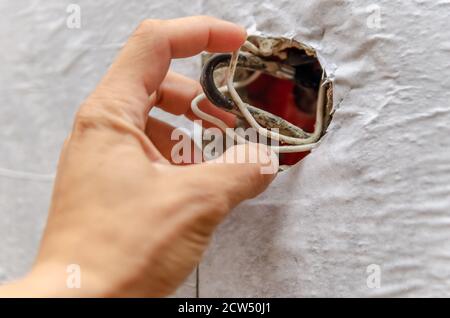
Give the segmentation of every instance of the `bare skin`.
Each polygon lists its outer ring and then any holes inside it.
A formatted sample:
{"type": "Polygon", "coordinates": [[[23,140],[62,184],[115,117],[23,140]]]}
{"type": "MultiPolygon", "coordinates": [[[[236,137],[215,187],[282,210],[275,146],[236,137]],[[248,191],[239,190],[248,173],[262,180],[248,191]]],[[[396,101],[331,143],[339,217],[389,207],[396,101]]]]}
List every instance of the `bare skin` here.
{"type": "MultiPolygon", "coordinates": [[[[262,163],[208,163],[180,166],[170,164],[170,151],[174,142],[170,138],[173,127],[147,116],[154,104],[174,114],[185,114],[188,118],[195,119],[188,110],[190,102],[201,90],[197,82],[168,71],[171,59],[193,56],[205,50],[213,52],[230,52],[241,46],[247,36],[244,29],[231,23],[209,17],[190,17],[163,21],[149,20],[142,23],[132,35],[99,85],[81,106],[75,120],[72,132],[65,143],[60,158],[47,225],[35,263],[28,275],[18,281],[0,288],[0,297],[48,297],[90,297],[167,296],[174,292],[198,264],[215,228],[237,204],[262,192],[275,177],[270,174],[261,174],[262,163]],[[68,264],[79,264],[81,269],[81,289],[66,288],[68,264]]],[[[273,156],[261,148],[242,146],[228,151],[257,152],[267,160],[273,160],[273,156]]],[[[217,112],[211,105],[203,105],[204,109],[217,112]]],[[[218,114],[225,120],[233,120],[224,114],[218,114]]]]}

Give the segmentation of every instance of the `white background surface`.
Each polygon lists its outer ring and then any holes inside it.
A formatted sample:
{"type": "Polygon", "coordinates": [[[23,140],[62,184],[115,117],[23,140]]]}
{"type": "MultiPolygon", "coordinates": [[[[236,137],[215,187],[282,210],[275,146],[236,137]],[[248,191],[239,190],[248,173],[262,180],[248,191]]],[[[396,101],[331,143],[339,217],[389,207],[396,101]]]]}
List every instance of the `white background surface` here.
{"type": "MultiPolygon", "coordinates": [[[[168,18],[198,14],[215,15],[271,34],[292,36],[315,47],[327,63],[329,71],[334,73],[337,111],[329,132],[318,149],[289,171],[280,175],[267,192],[237,208],[219,230],[200,268],[199,296],[450,296],[450,66],[450,32],[448,16],[450,0],[387,1],[297,0],[247,1],[144,1],[140,0],[90,1],[13,1],[0,0],[0,62],[0,281],[10,280],[25,273],[32,263],[45,221],[59,149],[70,128],[75,110],[100,78],[129,34],[143,18],[168,18]],[[81,5],[82,29],[66,28],[66,9],[69,2],[81,5]],[[366,267],[371,264],[380,265],[382,272],[381,289],[368,289],[366,267]],[[378,9],[381,17],[381,26],[373,22],[378,9]]],[[[199,58],[174,62],[174,69],[198,79],[199,58]]],[[[177,295],[195,296],[195,277],[191,277],[177,295]]]]}

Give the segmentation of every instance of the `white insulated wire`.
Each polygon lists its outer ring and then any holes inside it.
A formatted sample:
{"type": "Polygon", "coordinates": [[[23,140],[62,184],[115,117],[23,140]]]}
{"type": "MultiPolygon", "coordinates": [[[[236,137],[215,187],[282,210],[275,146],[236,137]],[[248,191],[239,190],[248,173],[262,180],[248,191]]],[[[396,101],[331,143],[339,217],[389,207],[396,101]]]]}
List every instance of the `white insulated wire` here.
{"type": "MultiPolygon", "coordinates": [[[[244,103],[235,89],[248,85],[258,77],[260,73],[256,72],[244,81],[233,83],[238,58],[240,49],[233,52],[230,64],[227,73],[227,85],[219,88],[220,93],[229,93],[244,117],[252,128],[256,129],[258,133],[266,137],[289,144],[285,146],[271,146],[270,148],[277,153],[291,153],[306,152],[311,150],[317,146],[322,131],[323,123],[323,105],[325,93],[323,81],[320,85],[318,95],[316,117],[314,132],[308,138],[298,138],[287,136],[268,130],[260,125],[254,118],[249,111],[246,103],[244,103]]],[[[220,119],[200,110],[198,104],[207,98],[205,94],[200,94],[191,101],[191,108],[194,114],[200,118],[209,122],[223,130],[229,137],[241,144],[249,143],[249,141],[237,134],[220,119]]],[[[243,45],[248,51],[254,54],[259,54],[259,49],[254,45],[248,41],[243,45]]]]}
{"type": "Polygon", "coordinates": [[[288,144],[299,145],[314,143],[319,139],[322,132],[323,118],[323,109],[322,105],[323,101],[323,91],[324,89],[322,84],[320,85],[317,103],[316,120],[314,132],[308,138],[298,138],[287,136],[268,130],[260,125],[254,118],[247,108],[247,104],[243,102],[233,85],[233,81],[239,54],[239,49],[233,53],[227,75],[227,83],[228,91],[244,117],[252,128],[256,129],[258,133],[264,136],[278,141],[282,141],[288,144]]]}
{"type": "MultiPolygon", "coordinates": [[[[250,143],[249,141],[234,132],[234,130],[226,125],[223,121],[216,117],[204,112],[199,108],[198,104],[204,100],[207,99],[206,95],[203,93],[194,98],[191,103],[191,109],[195,115],[203,120],[207,121],[216,126],[226,133],[227,136],[233,140],[235,140],[240,144],[250,143]]],[[[306,152],[311,150],[319,143],[315,143],[306,145],[270,146],[270,148],[276,153],[291,153],[306,152]]],[[[219,87],[219,91],[222,93],[228,92],[228,86],[219,87]]],[[[239,82],[234,84],[236,88],[246,86],[246,84],[243,85],[239,82]]]]}

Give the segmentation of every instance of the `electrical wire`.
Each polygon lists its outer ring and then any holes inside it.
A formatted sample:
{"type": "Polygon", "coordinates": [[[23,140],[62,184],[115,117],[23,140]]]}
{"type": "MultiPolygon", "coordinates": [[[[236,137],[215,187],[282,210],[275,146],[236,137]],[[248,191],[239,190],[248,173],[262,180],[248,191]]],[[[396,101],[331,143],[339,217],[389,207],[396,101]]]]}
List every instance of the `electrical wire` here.
{"type": "MultiPolygon", "coordinates": [[[[243,144],[251,142],[247,140],[238,134],[234,132],[234,130],[226,125],[223,121],[218,118],[207,113],[202,111],[199,107],[199,103],[207,99],[206,95],[203,93],[194,98],[191,103],[191,108],[194,114],[201,119],[207,121],[216,126],[223,131],[224,131],[227,136],[233,140],[236,140],[239,144],[243,144]]],[[[312,150],[319,143],[315,143],[306,145],[286,146],[269,146],[275,153],[291,153],[306,152],[312,150]]],[[[235,83],[235,88],[239,88],[248,85],[244,82],[235,83]]],[[[223,86],[219,88],[220,92],[224,93],[228,92],[228,86],[223,86]]]]}
{"type": "Polygon", "coordinates": [[[249,111],[248,106],[241,98],[234,87],[233,82],[240,49],[239,49],[233,53],[228,71],[227,82],[228,91],[236,105],[237,105],[240,111],[251,127],[257,130],[259,134],[269,138],[289,144],[296,145],[302,145],[314,143],[320,138],[322,132],[323,120],[323,89],[324,91],[323,83],[320,85],[317,104],[315,129],[312,135],[306,138],[301,138],[291,137],[271,131],[263,127],[257,122],[249,111]]]}
{"type": "MultiPolygon", "coordinates": [[[[319,88],[314,132],[305,138],[298,138],[284,135],[267,129],[263,127],[257,122],[248,109],[250,107],[255,108],[244,102],[239,95],[236,90],[237,89],[248,85],[255,80],[259,76],[259,72],[255,72],[250,77],[243,81],[235,83],[233,82],[240,50],[240,48],[233,53],[227,72],[226,81],[226,85],[218,89],[222,94],[228,92],[241,113],[250,126],[256,130],[259,134],[277,141],[281,141],[287,145],[270,147],[275,153],[289,153],[306,152],[311,150],[316,147],[321,136],[323,128],[325,88],[326,81],[323,80],[323,75],[319,88]]],[[[200,118],[209,122],[223,130],[229,137],[241,144],[248,143],[249,141],[237,134],[220,119],[202,111],[197,104],[206,99],[206,95],[203,93],[193,99],[191,103],[191,108],[194,114],[200,118]]],[[[259,48],[247,40],[243,46],[246,51],[256,55],[260,53],[259,48]]]]}

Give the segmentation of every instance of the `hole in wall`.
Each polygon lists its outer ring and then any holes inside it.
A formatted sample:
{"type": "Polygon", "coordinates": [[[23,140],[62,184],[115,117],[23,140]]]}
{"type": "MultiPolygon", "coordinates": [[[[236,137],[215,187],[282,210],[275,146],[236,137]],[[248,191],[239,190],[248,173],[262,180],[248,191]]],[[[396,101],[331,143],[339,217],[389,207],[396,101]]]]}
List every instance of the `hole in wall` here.
{"type": "MultiPolygon", "coordinates": [[[[313,134],[316,126],[320,127],[319,138],[324,135],[332,117],[333,101],[333,87],[332,82],[327,80],[327,75],[317,56],[316,51],[308,45],[295,40],[282,37],[249,36],[248,41],[258,49],[257,56],[265,63],[280,70],[276,71],[265,69],[254,79],[248,84],[238,89],[239,94],[244,102],[274,115],[278,116],[309,134],[313,134]],[[323,108],[320,125],[317,125],[318,107],[323,108]]],[[[307,156],[310,152],[298,152],[296,153],[279,153],[280,164],[284,169],[295,164],[307,156]]],[[[251,77],[256,71],[244,66],[240,68],[239,63],[234,79],[238,82],[251,77]]],[[[217,87],[223,84],[226,73],[224,69],[214,73],[214,79],[217,87]]],[[[239,125],[246,126],[246,122],[240,121],[239,125]]],[[[288,131],[283,132],[280,128],[280,133],[290,135],[288,131]]],[[[281,142],[280,146],[286,145],[281,142]]]]}
{"type": "MultiPolygon", "coordinates": [[[[309,133],[313,133],[316,119],[316,112],[318,96],[319,87],[324,69],[320,62],[314,49],[304,44],[294,40],[282,38],[266,38],[255,36],[250,36],[249,41],[261,48],[265,48],[268,55],[267,59],[288,64],[295,68],[296,81],[278,78],[267,74],[262,74],[253,82],[240,90],[240,94],[246,102],[280,117],[309,133]]],[[[303,159],[310,152],[300,153],[283,153],[279,155],[280,165],[291,166],[303,159]]],[[[331,114],[332,104],[332,85],[330,84],[327,94],[326,104],[330,103],[327,113],[331,114]]],[[[324,128],[325,131],[330,121],[331,115],[324,128]]]]}

